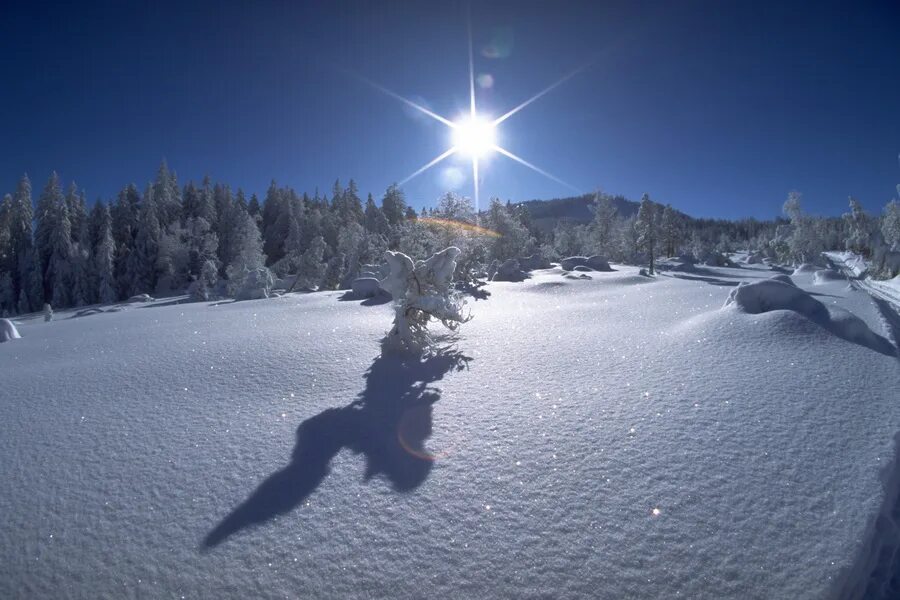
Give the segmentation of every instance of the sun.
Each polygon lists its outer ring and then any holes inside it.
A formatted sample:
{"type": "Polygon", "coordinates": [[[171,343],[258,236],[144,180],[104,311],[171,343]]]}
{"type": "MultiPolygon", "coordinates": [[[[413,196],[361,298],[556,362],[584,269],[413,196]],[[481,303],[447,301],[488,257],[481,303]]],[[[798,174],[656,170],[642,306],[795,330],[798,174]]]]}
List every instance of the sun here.
{"type": "Polygon", "coordinates": [[[454,151],[469,158],[481,158],[496,148],[496,126],[494,122],[477,116],[473,117],[466,116],[459,119],[453,123],[452,138],[454,151]]]}
{"type": "Polygon", "coordinates": [[[476,107],[474,58],[472,41],[471,18],[469,18],[468,26],[469,90],[469,112],[452,121],[440,115],[420,104],[360,75],[356,75],[359,79],[385,94],[443,124],[451,130],[452,146],[422,166],[399,182],[401,186],[451,156],[457,154],[471,160],[474,201],[476,213],[480,210],[479,193],[479,162],[489,154],[496,152],[552,180],[581,194],[581,190],[511,152],[497,143],[497,127],[508,119],[550,92],[588,67],[593,60],[571,71],[547,87],[499,117],[491,119],[480,116],[476,107]]]}

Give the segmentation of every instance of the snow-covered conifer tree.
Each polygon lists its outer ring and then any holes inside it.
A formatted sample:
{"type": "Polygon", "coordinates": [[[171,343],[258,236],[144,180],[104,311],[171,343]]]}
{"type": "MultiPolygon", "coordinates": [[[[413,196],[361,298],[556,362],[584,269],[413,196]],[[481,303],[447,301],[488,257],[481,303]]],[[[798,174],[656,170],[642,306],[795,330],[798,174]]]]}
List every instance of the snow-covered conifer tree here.
{"type": "Polygon", "coordinates": [[[388,350],[419,353],[433,349],[434,339],[429,333],[427,326],[432,319],[439,321],[452,331],[456,331],[460,324],[470,320],[471,316],[464,313],[464,302],[461,295],[452,288],[453,275],[456,269],[456,259],[461,252],[457,247],[449,247],[435,254],[425,261],[414,262],[409,256],[398,252],[386,251],[385,258],[391,271],[381,282],[381,287],[392,294],[395,313],[393,326],[385,338],[384,349],[388,350]]]}
{"type": "Polygon", "coordinates": [[[656,209],[654,203],[649,199],[649,195],[645,193],[642,197],[639,209],[635,223],[635,230],[637,234],[637,244],[647,252],[649,256],[649,272],[651,275],[655,273],[655,256],[658,233],[657,229],[656,214],[656,209]]]}
{"type": "MultiPolygon", "coordinates": [[[[900,250],[900,201],[894,199],[885,206],[881,229],[884,240],[890,249],[895,251],[900,250]]],[[[898,186],[898,196],[900,196],[900,186],[898,186]]]]}
{"type": "Polygon", "coordinates": [[[871,223],[869,218],[858,201],[851,196],[849,199],[850,212],[842,215],[848,227],[848,236],[846,242],[847,249],[866,257],[870,256],[872,248],[871,239],[871,223]]]}
{"type": "Polygon", "coordinates": [[[115,246],[112,234],[112,226],[109,208],[105,205],[101,205],[101,214],[99,218],[99,238],[94,249],[94,271],[96,275],[97,291],[97,297],[100,303],[107,304],[115,302],[117,298],[114,273],[115,246]]]}
{"type": "MultiPolygon", "coordinates": [[[[263,245],[259,230],[256,224],[256,220],[250,214],[245,214],[235,229],[235,238],[237,253],[231,264],[226,269],[228,280],[228,292],[234,296],[244,285],[250,273],[264,268],[266,258],[263,252],[263,245]]],[[[265,277],[256,277],[257,280],[265,280],[265,277]]]]}

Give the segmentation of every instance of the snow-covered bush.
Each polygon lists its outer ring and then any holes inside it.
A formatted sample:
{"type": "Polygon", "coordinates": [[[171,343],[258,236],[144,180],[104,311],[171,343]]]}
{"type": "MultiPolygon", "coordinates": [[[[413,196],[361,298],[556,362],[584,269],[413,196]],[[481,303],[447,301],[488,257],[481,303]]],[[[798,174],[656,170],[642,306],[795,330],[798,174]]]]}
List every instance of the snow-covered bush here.
{"type": "Polygon", "coordinates": [[[209,300],[216,286],[218,279],[218,270],[214,261],[208,259],[203,265],[199,278],[189,285],[189,294],[192,299],[196,301],[204,301],[209,300]]]}
{"type": "Polygon", "coordinates": [[[5,319],[0,319],[0,342],[5,342],[14,339],[18,339],[21,337],[12,321],[5,319]]]}
{"type": "Polygon", "coordinates": [[[269,269],[262,267],[246,271],[240,279],[241,283],[235,294],[235,300],[248,300],[268,298],[274,283],[274,279],[269,269]]]}
{"type": "Polygon", "coordinates": [[[465,305],[461,295],[452,288],[452,280],[460,250],[452,246],[435,254],[425,261],[414,262],[409,256],[399,252],[386,251],[385,258],[390,267],[390,272],[381,282],[381,287],[392,295],[395,312],[394,324],[384,341],[384,349],[417,353],[429,350],[434,341],[427,328],[429,321],[435,319],[452,331],[456,331],[460,324],[470,320],[471,316],[463,313],[465,305]]]}

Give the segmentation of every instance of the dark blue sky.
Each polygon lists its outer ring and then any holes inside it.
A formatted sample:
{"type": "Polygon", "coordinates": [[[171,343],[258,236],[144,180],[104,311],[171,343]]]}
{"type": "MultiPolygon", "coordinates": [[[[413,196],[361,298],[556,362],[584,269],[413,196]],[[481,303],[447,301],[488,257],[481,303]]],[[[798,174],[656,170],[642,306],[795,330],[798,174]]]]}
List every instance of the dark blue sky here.
{"type": "MultiPolygon", "coordinates": [[[[183,182],[205,175],[262,194],[271,178],[302,191],[329,190],[335,178],[356,178],[361,190],[379,196],[390,182],[400,180],[449,146],[448,128],[410,110],[349,74],[360,73],[451,118],[465,111],[468,100],[466,4],[451,2],[114,3],[5,3],[0,28],[0,190],[12,191],[21,172],[28,171],[38,191],[53,168],[85,189],[90,199],[112,197],[127,181],[145,185],[164,156],[183,182]]],[[[501,145],[584,191],[600,188],[636,199],[643,193],[700,217],[775,216],[790,189],[802,190],[808,211],[840,214],[851,192],[874,212],[890,200],[900,176],[900,5],[896,2],[594,2],[472,3],[476,74],[491,74],[494,86],[477,90],[478,105],[485,113],[500,115],[581,64],[592,65],[500,126],[501,145]]],[[[518,200],[567,196],[572,191],[496,154],[483,169],[482,196],[518,200]]],[[[410,204],[429,205],[449,186],[472,195],[468,164],[452,158],[405,185],[410,204]],[[459,181],[447,168],[458,167],[459,181]]]]}

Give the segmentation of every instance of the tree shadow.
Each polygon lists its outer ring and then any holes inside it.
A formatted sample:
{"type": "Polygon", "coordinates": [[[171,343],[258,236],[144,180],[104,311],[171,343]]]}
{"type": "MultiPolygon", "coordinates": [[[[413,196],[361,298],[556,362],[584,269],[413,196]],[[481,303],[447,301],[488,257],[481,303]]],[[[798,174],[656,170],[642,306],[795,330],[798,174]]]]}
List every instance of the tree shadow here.
{"type": "Polygon", "coordinates": [[[392,296],[388,293],[381,290],[373,296],[368,297],[353,293],[351,290],[346,290],[342,295],[338,297],[338,301],[346,302],[347,301],[359,301],[360,306],[376,306],[385,304],[392,301],[392,296]]]}
{"type": "Polygon", "coordinates": [[[716,277],[687,275],[682,273],[661,273],[659,274],[678,279],[697,281],[708,283],[713,285],[722,286],[737,287],[740,283],[736,281],[730,281],[716,277]]]}
{"type": "Polygon", "coordinates": [[[248,527],[264,523],[297,507],[318,487],[330,471],[330,461],[344,448],[366,457],[365,481],[381,474],[397,492],[408,492],[421,485],[429,475],[434,459],[423,447],[432,430],[432,405],[440,399],[440,389],[427,387],[450,372],[466,369],[470,358],[453,349],[447,349],[425,358],[385,354],[377,357],[365,375],[366,387],[350,405],[326,410],[300,423],[290,464],[266,478],[248,498],[221,521],[203,540],[203,549],[213,548],[234,534],[248,527]]]}
{"type": "Polygon", "coordinates": [[[890,339],[893,343],[897,357],[900,358],[900,316],[890,303],[880,298],[874,296],[870,296],[876,306],[885,325],[890,339]]]}

